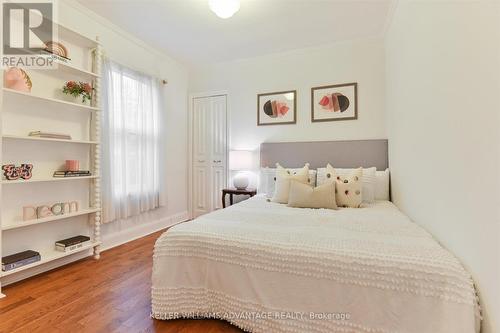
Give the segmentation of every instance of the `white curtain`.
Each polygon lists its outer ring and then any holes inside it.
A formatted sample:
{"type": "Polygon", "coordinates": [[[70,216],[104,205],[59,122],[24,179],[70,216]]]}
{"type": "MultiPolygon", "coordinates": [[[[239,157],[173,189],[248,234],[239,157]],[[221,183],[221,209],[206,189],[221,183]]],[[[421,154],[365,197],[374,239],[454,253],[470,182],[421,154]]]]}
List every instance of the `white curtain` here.
{"type": "Polygon", "coordinates": [[[160,107],[161,93],[159,80],[127,68],[107,59],[104,63],[103,92],[102,149],[102,184],[103,218],[104,222],[122,219],[159,207],[160,201],[161,178],[160,173],[162,159],[160,155],[161,138],[160,131],[161,116],[160,107]]]}

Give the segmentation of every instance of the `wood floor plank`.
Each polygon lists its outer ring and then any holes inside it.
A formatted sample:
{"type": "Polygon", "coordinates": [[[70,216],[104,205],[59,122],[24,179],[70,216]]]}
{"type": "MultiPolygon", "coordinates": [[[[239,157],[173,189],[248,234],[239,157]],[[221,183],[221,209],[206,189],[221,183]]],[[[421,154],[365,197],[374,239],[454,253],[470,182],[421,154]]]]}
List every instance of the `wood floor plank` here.
{"type": "Polygon", "coordinates": [[[112,249],[104,252],[98,261],[88,258],[79,261],[3,288],[6,298],[0,300],[0,333],[32,333],[43,332],[58,333],[62,332],[95,333],[105,332],[132,333],[199,333],[242,333],[239,329],[225,322],[216,320],[181,320],[161,321],[150,318],[150,295],[153,245],[162,231],[112,249]]]}

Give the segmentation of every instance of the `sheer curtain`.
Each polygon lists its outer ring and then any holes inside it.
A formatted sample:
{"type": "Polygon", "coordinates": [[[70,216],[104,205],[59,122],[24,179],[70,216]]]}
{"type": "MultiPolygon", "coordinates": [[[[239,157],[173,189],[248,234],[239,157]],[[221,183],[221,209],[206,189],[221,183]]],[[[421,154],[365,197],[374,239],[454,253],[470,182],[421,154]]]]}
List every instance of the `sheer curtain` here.
{"type": "Polygon", "coordinates": [[[162,160],[160,153],[161,140],[160,131],[161,114],[160,109],[160,82],[156,79],[146,75],[132,70],[106,59],[104,65],[103,90],[102,149],[102,183],[103,217],[104,222],[108,222],[129,217],[159,207],[161,182],[160,171],[160,164],[162,160]]]}

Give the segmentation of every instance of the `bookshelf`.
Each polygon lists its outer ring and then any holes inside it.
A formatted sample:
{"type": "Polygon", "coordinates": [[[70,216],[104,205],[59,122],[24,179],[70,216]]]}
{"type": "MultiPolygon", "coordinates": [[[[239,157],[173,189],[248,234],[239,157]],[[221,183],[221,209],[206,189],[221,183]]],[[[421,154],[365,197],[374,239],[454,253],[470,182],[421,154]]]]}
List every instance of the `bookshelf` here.
{"type": "Polygon", "coordinates": [[[26,180],[6,180],[3,176],[0,185],[0,257],[26,250],[36,250],[42,255],[40,261],[10,271],[0,272],[0,297],[2,297],[2,278],[14,276],[18,273],[28,271],[36,267],[35,274],[42,270],[44,265],[63,258],[87,253],[96,259],[100,258],[101,237],[100,233],[101,219],[100,167],[101,117],[100,101],[101,95],[101,67],[102,47],[98,38],[92,39],[57,23],[58,41],[67,47],[71,60],[67,62],[57,61],[57,69],[37,69],[23,68],[30,76],[33,86],[30,93],[10,89],[3,86],[3,70],[0,85],[0,164],[14,164],[29,163],[33,164],[33,178],[26,180]],[[38,206],[78,200],[80,206],[78,210],[70,213],[23,221],[22,214],[23,206],[38,206]],[[71,80],[92,83],[95,90],[90,104],[84,104],[67,98],[60,92],[64,83],[71,80]],[[53,171],[60,170],[66,159],[79,159],[81,168],[91,170],[91,176],[59,178],[52,177],[53,171]],[[80,248],[70,252],[59,252],[54,249],[54,243],[61,239],[79,235],[90,236],[91,242],[80,248]],[[69,134],[73,139],[44,138],[27,136],[29,132],[36,130],[69,134]]]}

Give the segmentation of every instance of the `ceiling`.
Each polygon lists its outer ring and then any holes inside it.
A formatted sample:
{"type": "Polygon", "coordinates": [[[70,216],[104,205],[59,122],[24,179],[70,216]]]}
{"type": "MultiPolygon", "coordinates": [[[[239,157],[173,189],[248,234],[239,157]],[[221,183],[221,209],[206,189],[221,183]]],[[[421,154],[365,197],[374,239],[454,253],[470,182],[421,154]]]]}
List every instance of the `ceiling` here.
{"type": "Polygon", "coordinates": [[[149,44],[162,50],[173,57],[188,64],[202,64],[227,61],[337,42],[379,36],[384,33],[393,0],[241,0],[241,9],[230,19],[221,19],[211,12],[205,0],[80,0],[79,3],[100,15],[149,44]]]}

